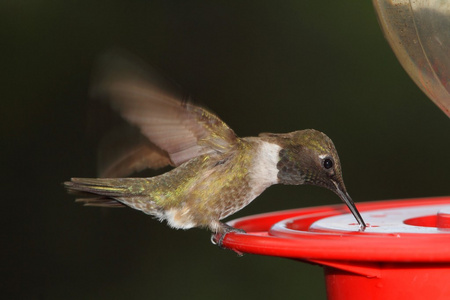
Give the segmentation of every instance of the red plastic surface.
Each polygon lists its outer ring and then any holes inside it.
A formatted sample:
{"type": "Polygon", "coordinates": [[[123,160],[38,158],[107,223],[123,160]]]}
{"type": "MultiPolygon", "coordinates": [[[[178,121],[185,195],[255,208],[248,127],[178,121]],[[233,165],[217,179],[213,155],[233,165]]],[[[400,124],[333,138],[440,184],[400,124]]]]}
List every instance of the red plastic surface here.
{"type": "MultiPolygon", "coordinates": [[[[325,266],[326,284],[329,299],[450,299],[450,212],[445,209],[436,214],[411,217],[406,216],[402,223],[408,228],[413,228],[412,232],[385,232],[377,233],[358,230],[358,225],[346,224],[353,230],[313,230],[310,226],[323,219],[350,213],[344,205],[334,205],[283,211],[258,215],[235,220],[229,223],[234,227],[244,229],[247,234],[231,233],[224,238],[223,245],[237,252],[292,258],[325,266]]],[[[356,206],[361,213],[375,211],[383,217],[379,210],[386,210],[387,214],[393,211],[416,209],[416,214],[430,206],[449,207],[450,197],[431,198],[411,199],[360,203],[356,206]]],[[[371,217],[377,217],[374,212],[371,217]]]]}
{"type": "Polygon", "coordinates": [[[355,273],[336,268],[329,267],[325,267],[325,277],[328,299],[337,300],[350,300],[354,299],[363,300],[425,300],[446,300],[450,299],[450,291],[449,276],[450,264],[426,264],[426,265],[415,263],[402,264],[394,263],[383,263],[378,266],[380,274],[379,276],[369,278],[355,273]]]}
{"type": "MultiPolygon", "coordinates": [[[[438,234],[399,233],[373,234],[358,231],[350,232],[320,232],[310,231],[309,227],[317,220],[341,214],[347,214],[348,210],[343,204],[275,212],[247,217],[229,222],[233,227],[244,229],[248,234],[231,233],[227,235],[223,242],[223,246],[239,252],[301,259],[326,260],[342,260],[380,262],[412,262],[450,262],[450,236],[448,231],[438,234]]],[[[361,203],[357,205],[359,211],[364,212],[373,210],[441,204],[446,205],[450,204],[450,197],[429,198],[383,201],[361,203]]],[[[426,216],[433,221],[425,222],[430,226],[436,226],[436,216],[426,216]]],[[[424,226],[422,223],[417,226],[424,226]]]]}

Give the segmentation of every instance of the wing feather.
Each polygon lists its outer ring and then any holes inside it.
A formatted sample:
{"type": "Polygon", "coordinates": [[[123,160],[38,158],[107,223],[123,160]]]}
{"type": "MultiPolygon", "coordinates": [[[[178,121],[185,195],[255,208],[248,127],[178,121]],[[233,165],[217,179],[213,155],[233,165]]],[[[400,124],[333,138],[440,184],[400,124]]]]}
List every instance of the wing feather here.
{"type": "Polygon", "coordinates": [[[94,95],[107,99],[113,109],[117,111],[125,120],[138,127],[143,135],[155,145],[167,153],[172,163],[177,166],[197,156],[207,153],[229,151],[235,144],[237,138],[234,132],[222,121],[216,116],[205,109],[184,101],[183,93],[167,80],[158,75],[155,71],[145,71],[130,60],[128,60],[117,54],[109,54],[101,61],[93,90],[94,95]]]}
{"type": "Polygon", "coordinates": [[[157,169],[170,165],[174,165],[171,161],[168,154],[152,143],[135,128],[130,126],[124,126],[112,131],[102,139],[99,147],[98,164],[99,177],[106,177],[110,178],[125,177],[135,172],[138,172],[148,168],[157,169]]]}

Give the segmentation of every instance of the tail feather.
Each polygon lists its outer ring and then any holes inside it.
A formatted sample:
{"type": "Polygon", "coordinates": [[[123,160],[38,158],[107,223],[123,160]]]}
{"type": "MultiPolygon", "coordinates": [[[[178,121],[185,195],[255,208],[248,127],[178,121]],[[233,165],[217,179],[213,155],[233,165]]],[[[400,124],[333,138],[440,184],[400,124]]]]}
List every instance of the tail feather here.
{"type": "Polygon", "coordinates": [[[81,203],[85,206],[99,207],[118,208],[128,207],[127,206],[120,202],[111,198],[105,197],[92,197],[88,198],[77,198],[74,202],[81,203]]]}
{"type": "Polygon", "coordinates": [[[71,181],[64,182],[64,186],[72,193],[82,196],[75,201],[82,203],[86,206],[109,207],[126,207],[126,205],[114,198],[131,196],[129,189],[123,180],[119,179],[95,178],[72,178],[71,181]]]}
{"type": "Polygon", "coordinates": [[[161,207],[155,203],[147,192],[150,180],[147,178],[72,178],[71,181],[65,182],[64,185],[70,192],[78,195],[76,202],[82,203],[86,206],[111,207],[121,207],[126,206],[143,211],[148,214],[157,215],[161,207]]]}
{"type": "Polygon", "coordinates": [[[71,191],[85,192],[95,194],[111,197],[118,196],[123,196],[128,193],[128,188],[122,185],[119,179],[93,178],[73,178],[69,181],[64,183],[65,187],[71,191]]]}

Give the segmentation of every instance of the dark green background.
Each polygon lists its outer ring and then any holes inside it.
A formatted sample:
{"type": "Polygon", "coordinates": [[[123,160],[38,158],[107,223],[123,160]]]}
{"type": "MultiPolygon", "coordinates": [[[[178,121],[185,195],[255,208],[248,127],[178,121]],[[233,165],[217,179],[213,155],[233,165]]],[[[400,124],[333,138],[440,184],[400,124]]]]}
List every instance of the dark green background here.
{"type": "MultiPolygon", "coordinates": [[[[213,110],[241,136],[256,135],[260,132],[286,132],[311,127],[326,132],[334,141],[339,151],[347,187],[355,202],[449,194],[450,142],[449,120],[414,84],[401,67],[383,37],[370,1],[43,1],[22,1],[10,0],[0,3],[1,133],[1,178],[3,230],[7,236],[1,247],[6,280],[2,280],[2,295],[9,299],[260,299],[324,299],[325,289],[321,268],[285,259],[248,255],[240,258],[232,252],[222,250],[210,243],[210,234],[204,230],[175,231],[139,212],[129,209],[106,210],[80,207],[60,184],[71,177],[91,177],[96,175],[96,140],[89,138],[87,112],[90,71],[98,55],[112,47],[124,48],[163,70],[193,95],[197,102],[213,110]]],[[[338,197],[326,190],[313,187],[273,186],[253,203],[233,217],[291,208],[340,203],[338,197]]]]}

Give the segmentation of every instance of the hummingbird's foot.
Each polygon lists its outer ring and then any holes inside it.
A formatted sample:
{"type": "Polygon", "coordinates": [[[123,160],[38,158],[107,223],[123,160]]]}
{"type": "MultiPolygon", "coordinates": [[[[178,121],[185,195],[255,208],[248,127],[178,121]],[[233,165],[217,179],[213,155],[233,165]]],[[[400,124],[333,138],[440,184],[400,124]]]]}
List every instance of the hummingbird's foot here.
{"type": "Polygon", "coordinates": [[[216,245],[223,249],[227,249],[224,247],[223,246],[223,241],[226,235],[231,232],[243,233],[247,233],[243,230],[238,228],[235,228],[225,223],[220,223],[221,228],[220,229],[221,232],[214,234],[211,237],[211,242],[216,245]],[[219,237],[218,241],[217,238],[217,237],[219,237]]]}

